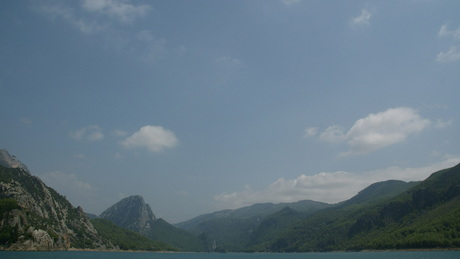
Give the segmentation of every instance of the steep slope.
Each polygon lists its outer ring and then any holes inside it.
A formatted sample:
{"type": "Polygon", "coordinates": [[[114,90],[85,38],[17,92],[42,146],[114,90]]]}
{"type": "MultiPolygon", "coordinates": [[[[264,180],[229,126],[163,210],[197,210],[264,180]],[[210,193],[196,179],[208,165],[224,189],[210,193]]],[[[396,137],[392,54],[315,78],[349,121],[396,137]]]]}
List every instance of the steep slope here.
{"type": "MultiPolygon", "coordinates": [[[[460,176],[460,164],[452,168],[433,173],[429,178],[396,196],[387,200],[375,203],[367,203],[359,196],[368,193],[374,193],[375,186],[368,190],[361,193],[354,201],[359,201],[359,206],[352,202],[347,206],[339,206],[321,211],[302,221],[286,230],[279,232],[275,239],[262,241],[252,248],[257,251],[279,251],[292,252],[344,250],[379,249],[424,248],[458,248],[460,244],[460,176]]],[[[376,199],[370,194],[371,200],[376,199]]]]}
{"type": "Polygon", "coordinates": [[[372,184],[366,188],[361,191],[356,195],[350,199],[338,204],[338,206],[343,207],[353,205],[362,205],[375,204],[382,201],[392,198],[406,191],[411,188],[420,183],[421,182],[406,182],[398,180],[389,180],[387,181],[379,182],[372,184]]]}
{"type": "Polygon", "coordinates": [[[149,205],[145,203],[143,198],[139,195],[135,195],[123,199],[104,211],[100,216],[100,218],[103,218],[115,223],[115,224],[127,229],[140,233],[144,235],[150,231],[151,227],[151,223],[155,221],[156,218],[151,209],[149,205]]]}
{"type": "Polygon", "coordinates": [[[110,207],[101,214],[100,218],[106,219],[123,228],[137,232],[153,240],[159,241],[176,247],[182,251],[203,251],[204,249],[203,242],[198,239],[197,237],[186,231],[175,227],[162,219],[157,219],[154,215],[149,205],[145,203],[142,197],[143,196],[135,195],[123,199],[110,207]]]}
{"type": "Polygon", "coordinates": [[[307,200],[291,203],[281,203],[277,204],[269,203],[262,203],[244,207],[233,210],[224,210],[199,216],[188,221],[175,225],[198,235],[204,240],[206,240],[209,250],[245,251],[248,245],[252,242],[255,237],[253,232],[258,228],[257,237],[264,236],[273,231],[273,224],[269,223],[261,225],[265,218],[275,215],[268,220],[274,221],[273,217],[282,217],[278,212],[288,207],[298,216],[296,218],[287,216],[284,220],[280,218],[276,220],[284,224],[277,224],[276,230],[282,226],[286,226],[293,223],[296,220],[305,217],[313,212],[332,206],[324,203],[307,200]]]}
{"type": "Polygon", "coordinates": [[[59,250],[72,248],[96,248],[100,249],[113,248],[112,244],[99,236],[86,215],[80,207],[75,208],[62,196],[52,189],[48,187],[37,177],[31,175],[25,166],[14,157],[9,155],[6,150],[0,150],[0,159],[0,245],[2,249],[23,250],[59,250]]]}

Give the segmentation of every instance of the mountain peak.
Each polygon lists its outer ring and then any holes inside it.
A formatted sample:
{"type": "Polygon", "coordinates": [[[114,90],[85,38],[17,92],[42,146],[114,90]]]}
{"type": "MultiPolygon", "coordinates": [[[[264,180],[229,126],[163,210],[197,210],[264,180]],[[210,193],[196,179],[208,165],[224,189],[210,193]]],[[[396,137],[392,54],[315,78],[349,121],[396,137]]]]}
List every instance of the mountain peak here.
{"type": "Polygon", "coordinates": [[[10,155],[8,151],[5,149],[0,149],[0,165],[9,168],[18,168],[22,169],[27,172],[30,173],[26,165],[19,161],[14,155],[10,155]]]}
{"type": "Polygon", "coordinates": [[[152,211],[150,205],[146,204],[142,196],[138,195],[134,195],[123,199],[110,207],[103,212],[99,217],[109,220],[122,227],[128,229],[141,233],[145,233],[149,230],[151,226],[151,222],[156,220],[156,218],[152,211]]]}

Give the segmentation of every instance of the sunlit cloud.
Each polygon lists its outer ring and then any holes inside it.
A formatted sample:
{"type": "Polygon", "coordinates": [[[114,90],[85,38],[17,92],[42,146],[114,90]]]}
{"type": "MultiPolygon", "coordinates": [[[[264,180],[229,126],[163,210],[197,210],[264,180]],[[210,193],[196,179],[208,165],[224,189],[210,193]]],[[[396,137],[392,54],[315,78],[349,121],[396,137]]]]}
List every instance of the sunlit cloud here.
{"type": "Polygon", "coordinates": [[[449,157],[442,161],[423,167],[410,167],[406,168],[396,167],[391,167],[363,172],[346,172],[342,171],[332,172],[323,172],[312,175],[301,175],[294,179],[279,178],[264,189],[256,190],[247,185],[242,191],[227,193],[222,193],[215,196],[214,200],[219,202],[222,208],[236,208],[251,205],[256,203],[273,202],[271,203],[292,202],[303,200],[311,200],[329,203],[337,203],[348,199],[354,196],[360,191],[373,183],[387,180],[420,181],[425,179],[431,174],[436,171],[454,166],[460,162],[460,155],[453,157],[449,157]]]}
{"type": "Polygon", "coordinates": [[[178,145],[179,141],[173,132],[162,127],[158,126],[146,125],[148,126],[141,127],[139,131],[136,132],[120,143],[126,148],[145,148],[152,152],[159,152],[167,148],[172,148],[178,145]]]}
{"type": "Polygon", "coordinates": [[[346,142],[351,150],[340,154],[341,156],[358,155],[364,155],[397,143],[402,142],[409,136],[422,131],[431,123],[430,120],[421,117],[416,110],[406,107],[398,107],[374,114],[370,114],[364,118],[357,120],[347,132],[343,127],[336,125],[330,126],[318,136],[321,141],[332,143],[341,143],[346,142]]]}

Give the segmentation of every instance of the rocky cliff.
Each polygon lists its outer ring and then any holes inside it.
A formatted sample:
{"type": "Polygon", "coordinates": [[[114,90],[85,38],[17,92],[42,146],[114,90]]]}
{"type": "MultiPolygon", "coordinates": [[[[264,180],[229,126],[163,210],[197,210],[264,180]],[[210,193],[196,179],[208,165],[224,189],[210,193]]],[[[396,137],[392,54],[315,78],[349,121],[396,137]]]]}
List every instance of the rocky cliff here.
{"type": "Polygon", "coordinates": [[[100,216],[100,217],[108,220],[123,228],[131,230],[145,235],[145,234],[149,232],[151,228],[151,223],[155,221],[156,218],[152,211],[150,206],[144,202],[143,196],[135,195],[123,199],[104,211],[100,216]]]}
{"type": "Polygon", "coordinates": [[[164,220],[156,218],[153,213],[150,206],[144,202],[144,200],[140,195],[135,195],[123,199],[110,207],[101,214],[100,217],[108,220],[123,228],[137,232],[153,240],[162,242],[175,247],[183,251],[204,251],[204,246],[202,241],[192,234],[184,230],[175,227],[164,220]]]}
{"type": "Polygon", "coordinates": [[[73,207],[68,200],[51,188],[47,187],[38,177],[31,175],[26,166],[5,150],[0,150],[0,249],[21,250],[63,250],[71,248],[94,248],[101,249],[114,248],[111,243],[101,238],[82,209],[73,207]]]}

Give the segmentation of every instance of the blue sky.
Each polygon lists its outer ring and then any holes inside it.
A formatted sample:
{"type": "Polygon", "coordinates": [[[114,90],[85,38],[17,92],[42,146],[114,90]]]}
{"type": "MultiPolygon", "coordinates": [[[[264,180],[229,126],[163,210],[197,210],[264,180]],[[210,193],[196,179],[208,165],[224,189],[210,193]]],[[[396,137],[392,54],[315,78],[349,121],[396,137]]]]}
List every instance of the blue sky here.
{"type": "Polygon", "coordinates": [[[436,170],[460,163],[459,87],[460,77],[460,1],[309,1],[305,0],[159,1],[100,0],[84,1],[2,1],[0,11],[0,82],[1,104],[0,145],[27,165],[32,172],[86,211],[98,214],[127,195],[141,194],[157,216],[174,223],[220,209],[235,208],[259,202],[286,202],[307,199],[335,203],[349,198],[371,183],[388,179],[421,180],[436,170]]]}

